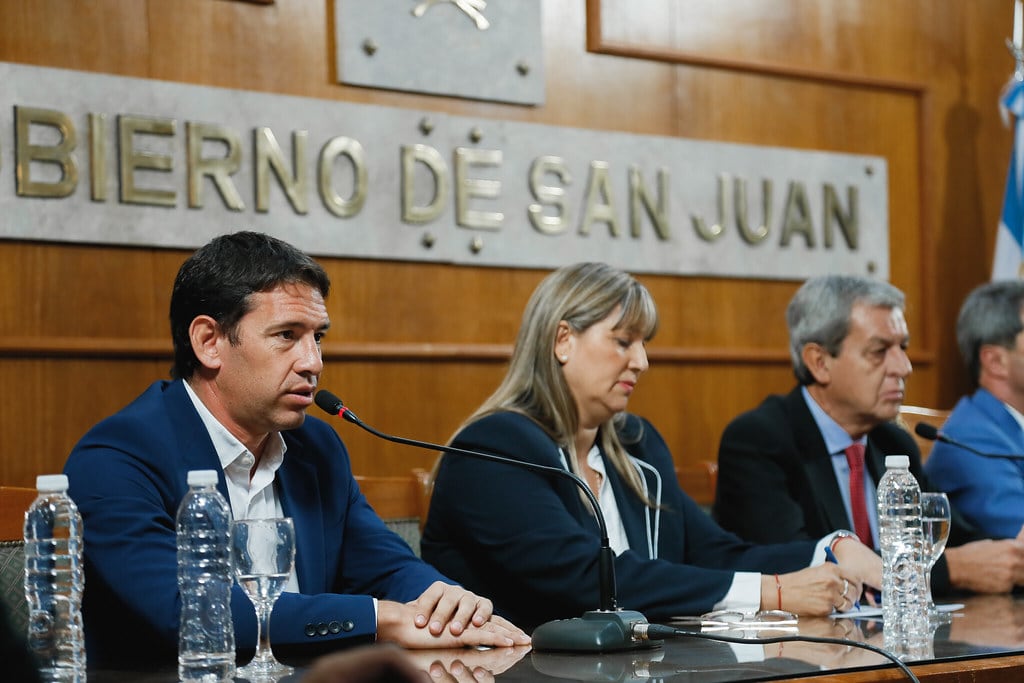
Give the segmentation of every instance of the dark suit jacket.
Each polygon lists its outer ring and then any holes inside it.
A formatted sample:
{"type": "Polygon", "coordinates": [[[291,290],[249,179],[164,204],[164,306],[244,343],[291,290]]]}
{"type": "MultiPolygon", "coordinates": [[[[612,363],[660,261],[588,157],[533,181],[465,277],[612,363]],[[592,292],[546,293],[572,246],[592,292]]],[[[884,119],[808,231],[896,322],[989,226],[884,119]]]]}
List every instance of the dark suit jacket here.
{"type": "MultiPolygon", "coordinates": [[[[212,469],[220,472],[218,489],[227,498],[223,472],[210,438],[181,381],[155,383],[129,406],[92,428],[73,449],[65,466],[72,496],[82,513],[85,533],[86,585],[83,608],[90,664],[171,658],[176,654],[180,604],[177,588],[175,514],[187,489],[186,472],[193,469],[212,469]]],[[[374,513],[354,482],[347,452],[332,427],[308,415],[300,428],[282,433],[288,448],[275,485],[285,515],[294,518],[297,538],[296,569],[302,594],[282,594],[272,611],[271,632],[274,645],[325,645],[345,638],[371,639],[376,631],[372,596],[405,602],[417,598],[433,581],[445,578],[420,560],[374,513]]],[[[235,584],[231,603],[237,647],[255,648],[256,624],[252,603],[235,584]]]]}
{"type": "MultiPolygon", "coordinates": [[[[598,558],[600,543],[598,529],[576,486],[569,479],[457,455],[445,455],[439,467],[422,544],[423,558],[470,589],[492,598],[498,611],[526,629],[551,619],[576,617],[599,606],[598,558]]],[[[641,611],[650,619],[706,612],[727,593],[737,569],[758,572],[789,572],[808,566],[815,543],[803,542],[758,547],[720,529],[678,486],[672,458],[662,438],[648,422],[630,416],[625,439],[629,453],[657,469],[644,475],[653,498],[661,479],[661,510],[649,510],[629,491],[610,462],[606,467],[631,548],[615,559],[619,607],[641,611]],[[648,557],[648,522],[653,540],[657,536],[657,558],[648,557]]],[[[562,469],[558,446],[537,423],[522,415],[506,412],[488,416],[462,429],[452,444],[460,448],[484,451],[562,469]]]]}
{"type": "MultiPolygon", "coordinates": [[[[719,470],[713,517],[724,527],[751,541],[772,542],[820,537],[837,529],[852,529],[852,523],[846,514],[830,457],[823,438],[798,387],[785,396],[770,395],[759,407],[736,418],[726,427],[721,440],[718,457],[719,470]]],[[[912,437],[903,428],[891,423],[883,423],[868,433],[865,457],[866,468],[876,485],[884,472],[885,455],[906,454],[910,457],[911,471],[925,490],[933,490],[922,470],[919,451],[912,437]]],[[[955,512],[948,545],[956,546],[982,537],[955,512]]],[[[950,590],[946,558],[941,558],[932,570],[932,587],[935,594],[950,590]]]]}
{"type": "Polygon", "coordinates": [[[0,600],[0,661],[3,667],[4,680],[15,681],[19,683],[36,683],[41,680],[35,659],[27,646],[25,629],[16,629],[12,627],[10,616],[10,609],[4,600],[0,600]]]}

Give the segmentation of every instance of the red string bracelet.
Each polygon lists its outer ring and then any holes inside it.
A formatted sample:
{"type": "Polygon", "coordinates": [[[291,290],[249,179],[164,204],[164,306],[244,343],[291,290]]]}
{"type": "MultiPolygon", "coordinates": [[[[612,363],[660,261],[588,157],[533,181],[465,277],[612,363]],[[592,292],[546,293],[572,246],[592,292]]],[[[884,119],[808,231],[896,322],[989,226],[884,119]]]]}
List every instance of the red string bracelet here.
{"type": "Polygon", "coordinates": [[[778,574],[774,575],[777,588],[778,602],[778,609],[782,611],[782,588],[780,579],[778,574]]]}

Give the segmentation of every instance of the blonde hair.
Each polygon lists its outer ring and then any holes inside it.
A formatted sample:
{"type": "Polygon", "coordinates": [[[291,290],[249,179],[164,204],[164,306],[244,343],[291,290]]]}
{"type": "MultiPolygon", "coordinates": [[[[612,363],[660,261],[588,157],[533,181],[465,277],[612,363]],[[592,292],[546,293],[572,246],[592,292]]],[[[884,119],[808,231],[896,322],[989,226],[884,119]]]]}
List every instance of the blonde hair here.
{"type": "MultiPolygon", "coordinates": [[[[648,290],[630,275],[603,263],[581,263],[561,268],[548,275],[533,292],[524,312],[507,373],[495,391],[458,429],[495,412],[512,411],[529,417],[545,430],[553,440],[568,451],[569,468],[576,474],[575,435],[579,425],[577,407],[555,355],[556,332],[561,321],[565,321],[574,332],[580,333],[604,319],[618,307],[621,315],[613,328],[630,330],[648,341],[655,334],[658,324],[656,307],[648,290]]],[[[620,414],[608,420],[599,430],[601,447],[630,488],[648,505],[638,474],[628,461],[628,456],[615,427],[626,415],[620,414]]]]}

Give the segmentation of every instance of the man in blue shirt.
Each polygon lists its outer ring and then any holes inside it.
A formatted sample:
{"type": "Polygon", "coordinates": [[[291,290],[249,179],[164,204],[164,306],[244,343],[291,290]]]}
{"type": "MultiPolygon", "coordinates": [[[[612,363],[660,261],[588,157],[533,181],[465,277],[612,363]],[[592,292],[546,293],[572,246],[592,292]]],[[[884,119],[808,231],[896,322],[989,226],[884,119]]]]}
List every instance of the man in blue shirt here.
{"type": "Polygon", "coordinates": [[[988,282],[972,291],[962,305],[957,322],[957,340],[975,393],[960,399],[941,430],[948,437],[982,453],[1019,455],[1022,459],[986,457],[952,444],[937,442],[924,468],[935,485],[948,494],[952,504],[976,527],[993,537],[1012,538],[1019,536],[1024,522],[1024,333],[1024,280],[988,282]]]}

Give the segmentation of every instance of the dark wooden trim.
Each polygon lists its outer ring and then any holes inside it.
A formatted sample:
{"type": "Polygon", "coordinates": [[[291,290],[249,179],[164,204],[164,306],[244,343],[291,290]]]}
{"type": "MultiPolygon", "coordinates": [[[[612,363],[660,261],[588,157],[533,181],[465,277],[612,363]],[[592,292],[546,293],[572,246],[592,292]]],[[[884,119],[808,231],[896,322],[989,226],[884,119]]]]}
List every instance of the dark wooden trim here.
{"type": "MultiPolygon", "coordinates": [[[[171,342],[140,338],[0,337],[0,358],[38,358],[135,360],[140,359],[167,360],[173,358],[171,342]]],[[[513,348],[507,344],[366,342],[362,343],[324,343],[323,358],[333,361],[451,361],[508,362],[513,348]]],[[[670,364],[743,364],[790,365],[789,353],[786,349],[749,347],[653,347],[647,351],[652,362],[670,364]]],[[[935,362],[935,352],[918,351],[910,356],[914,364],[929,365],[935,362]]]]}
{"type": "Polygon", "coordinates": [[[0,337],[0,358],[84,358],[145,359],[168,359],[172,357],[172,347],[170,341],[155,340],[143,338],[69,337],[0,337]]]}
{"type": "MultiPolygon", "coordinates": [[[[911,669],[922,683],[1002,683],[1006,681],[1018,680],[1024,665],[1024,655],[1000,653],[991,657],[975,657],[968,659],[920,664],[911,664],[911,669]]],[[[807,676],[796,679],[780,679],[780,683],[794,682],[809,683],[872,683],[886,681],[907,681],[906,675],[894,666],[888,668],[851,671],[833,671],[814,676],[807,676]]]]}

